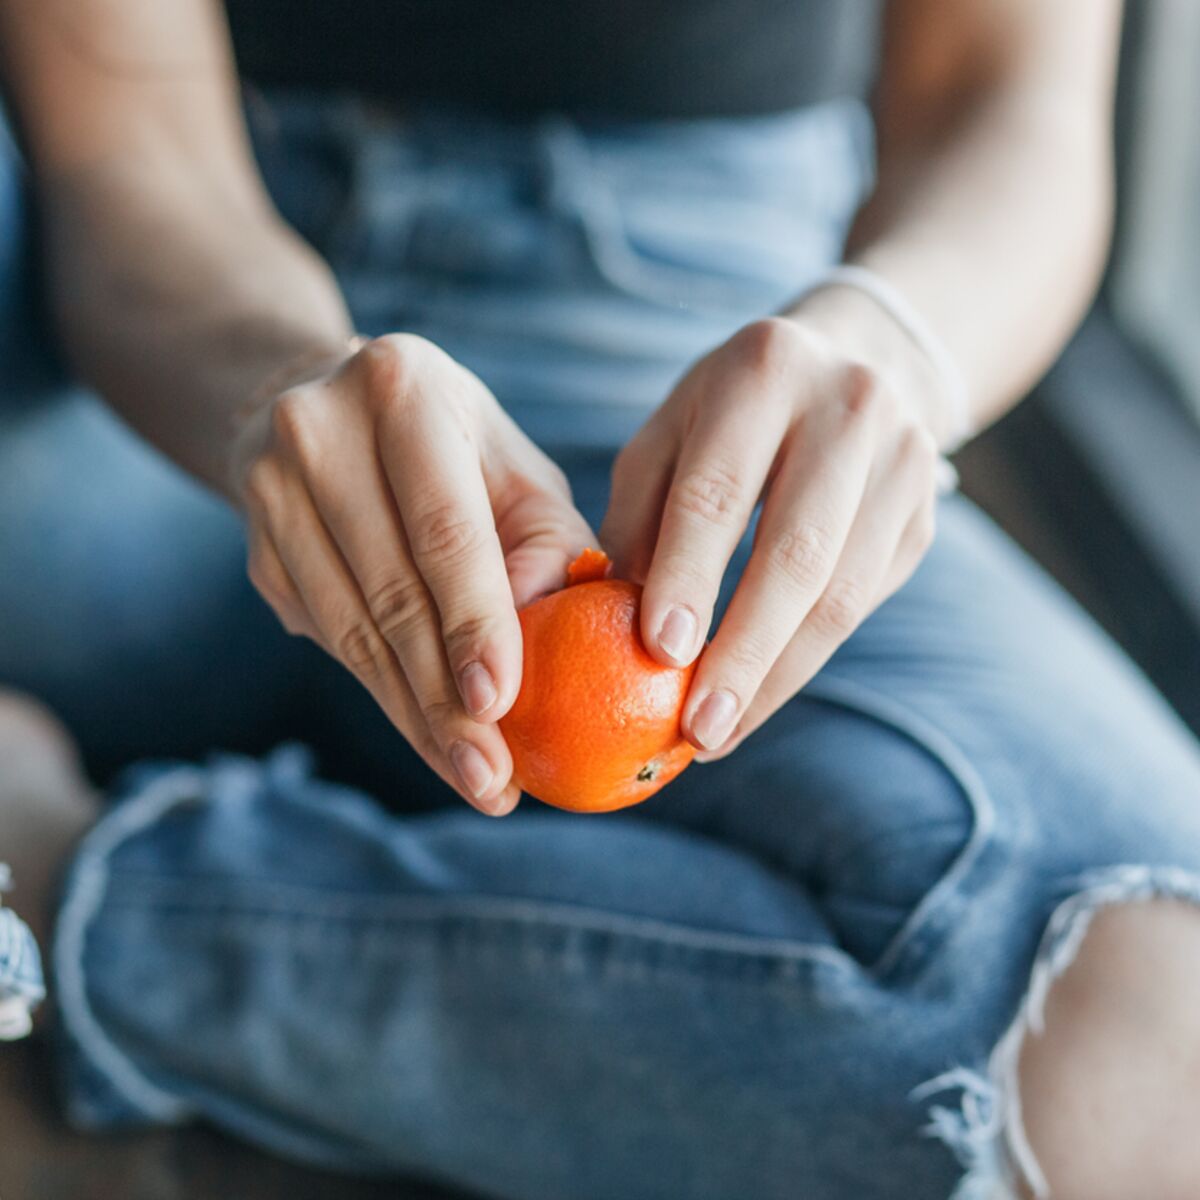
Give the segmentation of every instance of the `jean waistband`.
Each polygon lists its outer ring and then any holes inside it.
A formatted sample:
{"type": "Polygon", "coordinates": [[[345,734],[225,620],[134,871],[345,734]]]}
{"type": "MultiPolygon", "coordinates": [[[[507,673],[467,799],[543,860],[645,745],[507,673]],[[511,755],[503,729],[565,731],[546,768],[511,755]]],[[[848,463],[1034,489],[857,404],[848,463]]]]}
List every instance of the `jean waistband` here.
{"type": "Polygon", "coordinates": [[[821,160],[844,160],[846,141],[854,143],[862,176],[870,174],[873,152],[870,114],[859,100],[849,98],[767,115],[669,120],[591,118],[555,113],[520,119],[446,105],[395,105],[350,94],[321,94],[285,88],[247,90],[247,109],[254,125],[301,137],[325,134],[346,143],[389,143],[418,149],[423,155],[481,166],[488,164],[510,167],[534,166],[544,158],[547,148],[571,138],[585,143],[601,162],[614,167],[625,161],[675,176],[684,167],[777,190],[781,183],[794,182],[821,160]]]}

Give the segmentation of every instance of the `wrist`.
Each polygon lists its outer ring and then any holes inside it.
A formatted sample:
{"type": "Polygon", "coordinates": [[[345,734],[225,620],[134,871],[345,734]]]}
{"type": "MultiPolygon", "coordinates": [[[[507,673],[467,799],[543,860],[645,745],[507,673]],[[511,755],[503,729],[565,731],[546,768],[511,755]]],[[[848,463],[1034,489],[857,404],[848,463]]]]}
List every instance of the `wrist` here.
{"type": "Polygon", "coordinates": [[[958,370],[919,317],[907,311],[904,300],[882,283],[883,293],[840,280],[836,272],[826,281],[820,282],[786,309],[784,315],[816,331],[840,354],[877,372],[948,452],[958,447],[967,435],[966,395],[958,370]]]}
{"type": "Polygon", "coordinates": [[[271,411],[275,400],[289,389],[330,375],[361,348],[366,339],[355,333],[338,337],[314,339],[299,349],[275,358],[274,365],[266,367],[244,398],[231,412],[226,482],[233,500],[240,500],[244,478],[248,468],[267,441],[271,411]]]}
{"type": "Polygon", "coordinates": [[[356,334],[349,334],[342,337],[315,341],[285,358],[270,370],[251,391],[239,412],[254,412],[291,387],[317,379],[330,373],[360,350],[368,339],[356,334]]]}

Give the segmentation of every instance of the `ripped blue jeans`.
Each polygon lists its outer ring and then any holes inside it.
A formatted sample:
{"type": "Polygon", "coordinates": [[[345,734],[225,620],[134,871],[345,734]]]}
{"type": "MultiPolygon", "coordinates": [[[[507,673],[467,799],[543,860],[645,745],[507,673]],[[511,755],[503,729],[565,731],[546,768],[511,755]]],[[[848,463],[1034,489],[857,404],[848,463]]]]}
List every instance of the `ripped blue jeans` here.
{"type": "MultiPolygon", "coordinates": [[[[1162,894],[1200,899],[1200,758],[1194,741],[1140,675],[1077,608],[961,496],[942,500],[938,538],[916,576],[859,629],[816,680],[725,762],[695,767],[653,800],[623,815],[584,819],[525,803],[512,818],[493,823],[452,800],[337,667],[278,633],[242,578],[243,545],[234,519],[146,452],[89,398],[24,384],[0,404],[0,543],[16,569],[0,578],[0,679],[34,691],[68,719],[97,770],[135,756],[195,756],[205,745],[243,749],[196,764],[146,761],[125,772],[68,873],[51,961],[68,1113],[91,1129],[204,1119],[289,1156],[351,1172],[419,1175],[509,1200],[997,1200],[1021,1177],[1040,1186],[1012,1104],[1014,1048],[1097,906],[1162,894]],[[299,746],[257,752],[289,734],[313,745],[327,784],[299,746]]],[[[832,263],[871,173],[862,113],[846,105],[751,121],[587,128],[556,120],[524,128],[438,113],[398,120],[357,105],[276,100],[254,108],[260,161],[282,210],[333,263],[363,330],[410,329],[431,336],[477,371],[568,471],[582,511],[599,521],[613,451],[690,360],[832,263]]]]}

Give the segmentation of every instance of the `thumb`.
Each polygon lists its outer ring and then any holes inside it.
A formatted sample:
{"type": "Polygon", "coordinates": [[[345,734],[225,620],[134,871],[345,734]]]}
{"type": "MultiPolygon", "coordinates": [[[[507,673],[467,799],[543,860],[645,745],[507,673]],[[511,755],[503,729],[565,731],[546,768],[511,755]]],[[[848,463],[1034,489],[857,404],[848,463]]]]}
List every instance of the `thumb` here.
{"type": "Polygon", "coordinates": [[[560,589],[566,582],[567,567],[584,548],[600,545],[595,534],[568,497],[532,488],[518,497],[502,514],[497,513],[497,530],[504,553],[515,605],[519,609],[541,596],[560,589]]]}

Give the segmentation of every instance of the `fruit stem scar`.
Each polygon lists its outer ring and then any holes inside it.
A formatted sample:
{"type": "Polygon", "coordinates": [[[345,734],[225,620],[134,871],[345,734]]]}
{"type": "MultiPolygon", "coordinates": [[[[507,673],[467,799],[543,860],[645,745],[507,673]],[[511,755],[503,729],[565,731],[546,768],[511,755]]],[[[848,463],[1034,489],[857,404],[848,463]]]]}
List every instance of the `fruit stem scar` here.
{"type": "Polygon", "coordinates": [[[646,763],[638,772],[636,777],[637,781],[642,782],[653,781],[657,773],[657,766],[653,763],[646,763]]]}

